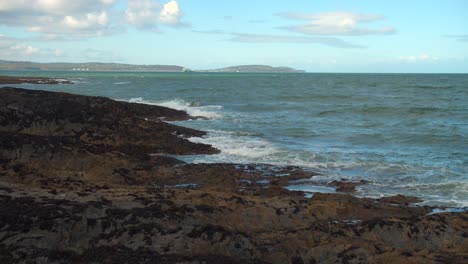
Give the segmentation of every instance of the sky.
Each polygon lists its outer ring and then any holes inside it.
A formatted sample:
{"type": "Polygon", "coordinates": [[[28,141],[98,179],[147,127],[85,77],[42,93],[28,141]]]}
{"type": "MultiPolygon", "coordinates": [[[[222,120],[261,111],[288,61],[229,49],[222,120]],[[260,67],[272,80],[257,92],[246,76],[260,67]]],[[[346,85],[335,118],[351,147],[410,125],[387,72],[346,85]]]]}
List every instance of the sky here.
{"type": "Polygon", "coordinates": [[[226,1],[202,0],[0,0],[0,59],[45,62],[115,62],[119,63],[180,65],[196,70],[248,64],[263,64],[275,66],[287,66],[312,72],[377,72],[468,73],[468,1],[464,0],[394,0],[390,1],[378,0],[246,0],[226,1]]]}

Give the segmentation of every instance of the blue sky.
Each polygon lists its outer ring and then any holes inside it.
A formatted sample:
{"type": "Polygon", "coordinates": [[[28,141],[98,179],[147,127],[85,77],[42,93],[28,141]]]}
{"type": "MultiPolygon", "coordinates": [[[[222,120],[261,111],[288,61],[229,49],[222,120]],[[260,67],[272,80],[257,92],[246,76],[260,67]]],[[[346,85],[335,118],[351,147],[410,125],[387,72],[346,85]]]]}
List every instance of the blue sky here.
{"type": "Polygon", "coordinates": [[[265,64],[277,66],[288,66],[315,72],[468,72],[468,0],[415,1],[352,0],[332,1],[306,0],[296,1],[252,0],[225,1],[203,0],[38,0],[0,0],[0,59],[11,60],[27,60],[45,62],[83,62],[92,61],[140,64],[167,64],[184,66],[194,69],[206,69],[245,64],[265,64]]]}

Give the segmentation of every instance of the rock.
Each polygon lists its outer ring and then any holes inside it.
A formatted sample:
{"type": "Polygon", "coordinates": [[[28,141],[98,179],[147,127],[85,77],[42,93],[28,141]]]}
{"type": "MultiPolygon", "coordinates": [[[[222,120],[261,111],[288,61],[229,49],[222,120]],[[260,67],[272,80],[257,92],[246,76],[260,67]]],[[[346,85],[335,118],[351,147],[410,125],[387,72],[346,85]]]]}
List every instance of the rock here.
{"type": "Polygon", "coordinates": [[[358,186],[367,184],[368,182],[364,180],[358,181],[360,182],[355,182],[344,180],[336,181],[336,180],[331,182],[327,185],[335,186],[337,192],[346,192],[344,193],[354,192],[356,191],[356,187],[358,186]]]}
{"type": "Polygon", "coordinates": [[[413,203],[417,203],[422,202],[422,200],[416,197],[399,195],[394,195],[396,196],[386,197],[380,198],[379,201],[386,203],[396,204],[403,205],[407,205],[413,203]]]}
{"type": "Polygon", "coordinates": [[[48,136],[72,138],[81,143],[97,146],[101,149],[105,148],[126,153],[137,152],[146,154],[153,153],[182,154],[213,154],[219,151],[209,146],[202,144],[196,144],[186,140],[187,137],[204,136],[204,132],[173,125],[161,121],[161,119],[170,120],[184,120],[191,117],[185,112],[163,107],[132,103],[120,102],[100,97],[92,97],[42,91],[36,91],[12,88],[1,88],[0,93],[0,131],[42,136],[48,136]],[[15,109],[10,108],[14,103],[15,109]]]}
{"type": "Polygon", "coordinates": [[[72,82],[67,80],[62,79],[58,79],[39,77],[26,77],[20,76],[16,77],[12,76],[0,76],[0,84],[23,84],[27,83],[32,84],[72,84],[72,82]]]}

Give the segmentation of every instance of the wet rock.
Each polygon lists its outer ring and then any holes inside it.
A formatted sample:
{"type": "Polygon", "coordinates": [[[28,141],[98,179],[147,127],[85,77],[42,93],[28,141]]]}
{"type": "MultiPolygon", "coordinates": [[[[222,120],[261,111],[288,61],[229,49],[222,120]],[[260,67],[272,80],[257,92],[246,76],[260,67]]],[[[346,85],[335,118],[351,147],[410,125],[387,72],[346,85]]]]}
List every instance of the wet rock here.
{"type": "Polygon", "coordinates": [[[347,193],[354,192],[356,191],[356,187],[359,186],[367,184],[368,182],[364,180],[358,181],[360,182],[354,182],[345,180],[335,181],[337,180],[330,182],[328,185],[337,187],[336,188],[336,191],[339,192],[343,192],[347,193]]]}
{"type": "Polygon", "coordinates": [[[422,202],[422,200],[416,197],[400,195],[394,195],[396,196],[384,197],[379,199],[379,201],[386,203],[396,204],[403,205],[407,205],[413,203],[417,203],[422,202]]]}

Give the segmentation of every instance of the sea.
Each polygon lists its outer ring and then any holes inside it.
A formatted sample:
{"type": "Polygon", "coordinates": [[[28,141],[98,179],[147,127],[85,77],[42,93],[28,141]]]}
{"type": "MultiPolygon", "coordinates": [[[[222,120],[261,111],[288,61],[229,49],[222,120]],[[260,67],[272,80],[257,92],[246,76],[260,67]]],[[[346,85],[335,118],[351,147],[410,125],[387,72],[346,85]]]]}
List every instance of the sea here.
{"type": "Polygon", "coordinates": [[[58,72],[30,72],[2,71],[0,75],[27,76],[40,76],[71,80],[75,83],[71,85],[35,85],[31,84],[13,85],[19,87],[106,97],[130,102],[164,106],[187,111],[190,115],[201,118],[174,123],[184,126],[207,131],[207,135],[202,138],[189,138],[193,142],[210,144],[222,151],[218,155],[180,156],[183,161],[197,163],[265,163],[279,165],[293,165],[321,174],[305,182],[289,187],[296,190],[327,192],[335,191],[326,184],[334,180],[369,181],[356,189],[355,196],[375,198],[399,194],[415,196],[423,199],[422,205],[458,207],[466,208],[468,204],[468,74],[368,74],[294,73],[160,73],[58,72]]]}

